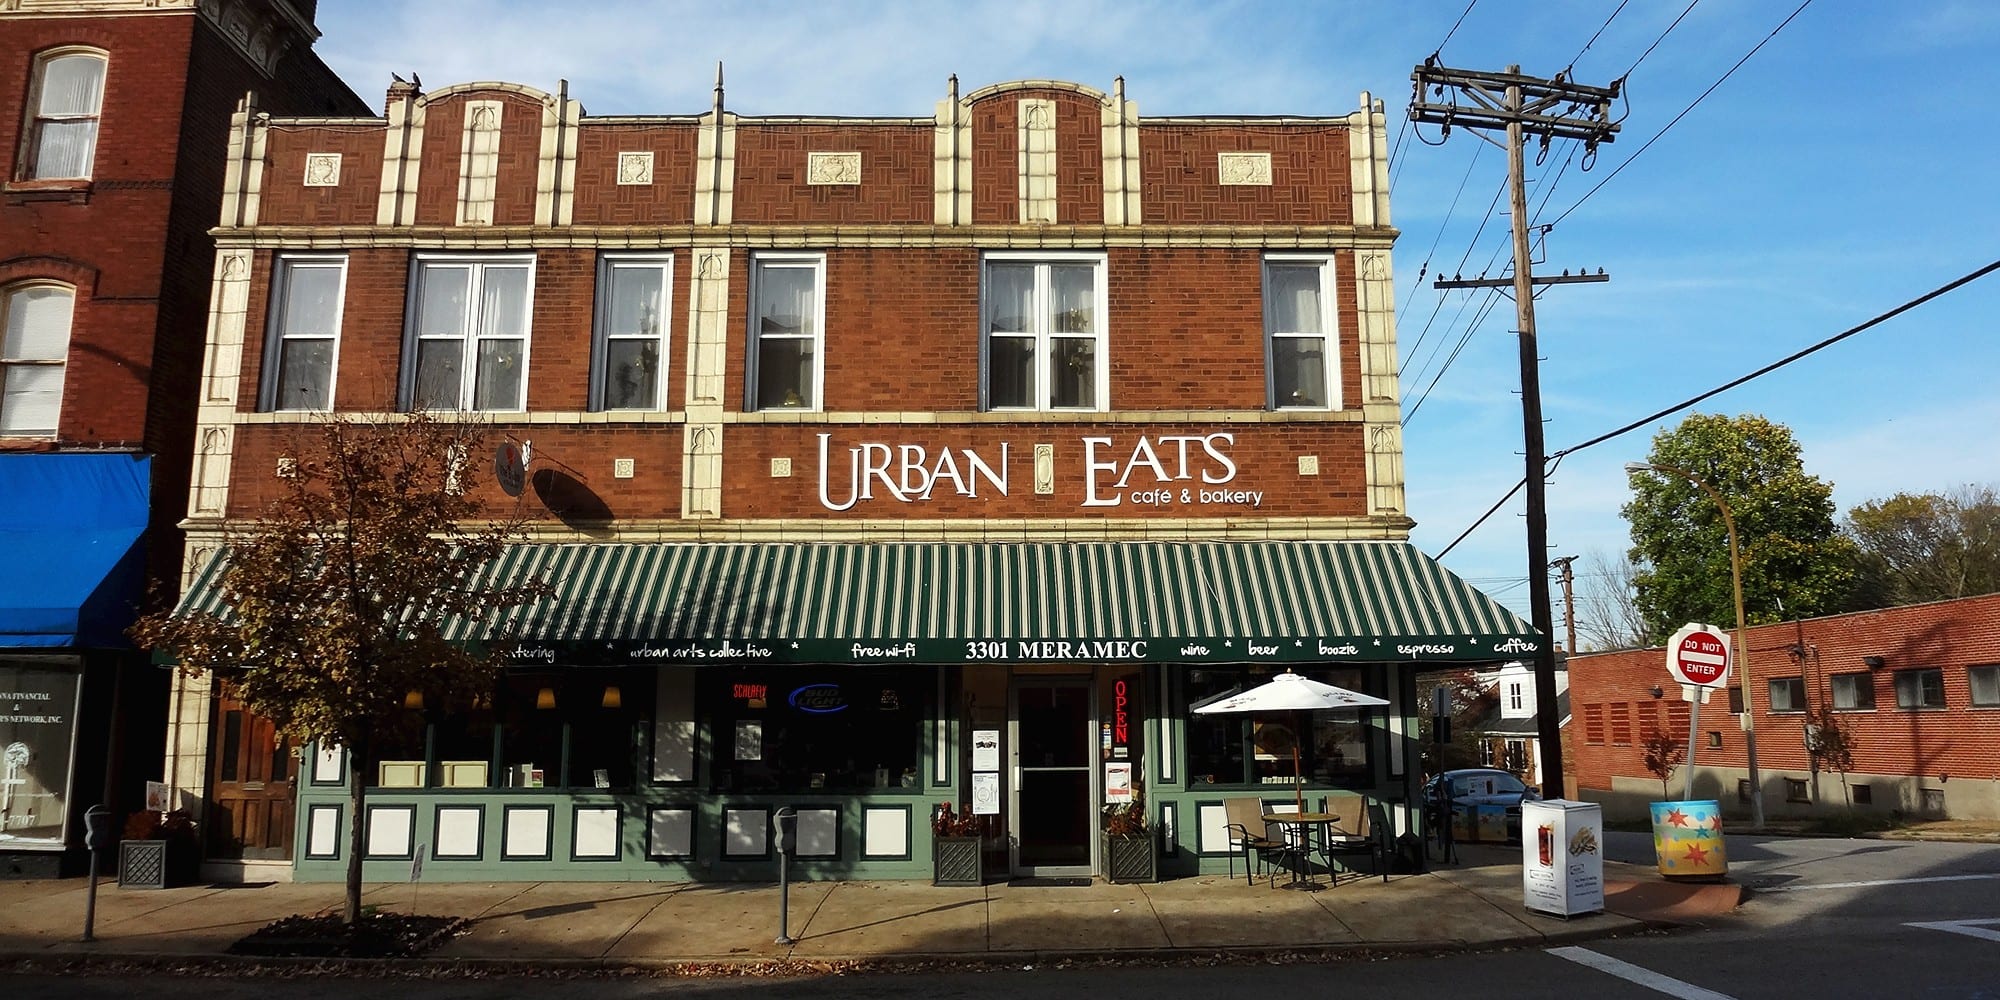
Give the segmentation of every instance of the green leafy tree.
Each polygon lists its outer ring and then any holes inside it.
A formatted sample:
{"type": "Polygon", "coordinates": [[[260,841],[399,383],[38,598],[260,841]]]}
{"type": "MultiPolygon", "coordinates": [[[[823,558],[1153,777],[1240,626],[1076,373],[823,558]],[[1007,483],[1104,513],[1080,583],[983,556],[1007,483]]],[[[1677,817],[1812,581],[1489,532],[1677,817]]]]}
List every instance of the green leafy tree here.
{"type": "Polygon", "coordinates": [[[278,497],[252,523],[230,532],[219,613],[154,614],[139,621],[131,632],[143,647],[170,652],[188,674],[209,673],[296,744],[340,745],[349,753],[350,822],[345,917],[349,925],[359,920],[362,868],[366,778],[374,772],[376,739],[414,722],[404,705],[414,691],[430,705],[467,707],[493,690],[495,655],[444,640],[440,630],[455,617],[480,618],[530,601],[547,590],[538,583],[504,588],[481,583],[477,576],[520,531],[518,516],[478,522],[482,510],[459,481],[466,456],[478,454],[479,428],[416,413],[378,421],[332,416],[295,437],[278,497]]]}
{"type": "Polygon", "coordinates": [[[2000,495],[1993,486],[1965,486],[1949,493],[1899,494],[1851,508],[1842,530],[1859,550],[1855,609],[1888,607],[2000,592],[2000,495]]]}
{"type": "MultiPolygon", "coordinates": [[[[1745,614],[1750,624],[1807,617],[1844,610],[1855,573],[1855,546],[1836,530],[1831,484],[1805,473],[1799,446],[1788,428],[1755,415],[1733,417],[1698,413],[1655,437],[1648,463],[1679,468],[1703,481],[1725,500],[1734,516],[1741,554],[1745,614]]],[[[1722,513],[1714,499],[1688,480],[1668,472],[1641,472],[1631,474],[1634,498],[1622,508],[1633,543],[1629,556],[1640,568],[1634,577],[1634,599],[1650,643],[1658,643],[1687,621],[1734,624],[1729,542],[1722,513]]]]}

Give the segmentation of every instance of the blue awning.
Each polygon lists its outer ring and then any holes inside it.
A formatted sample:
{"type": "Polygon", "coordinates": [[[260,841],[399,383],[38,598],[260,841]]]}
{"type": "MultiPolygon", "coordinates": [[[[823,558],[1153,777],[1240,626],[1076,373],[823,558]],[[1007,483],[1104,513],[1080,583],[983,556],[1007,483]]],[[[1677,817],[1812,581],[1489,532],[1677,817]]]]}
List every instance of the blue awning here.
{"type": "Polygon", "coordinates": [[[0,455],[0,600],[0,648],[128,647],[124,630],[134,619],[144,586],[144,553],[139,541],[146,528],[151,458],[123,453],[0,455]]]}

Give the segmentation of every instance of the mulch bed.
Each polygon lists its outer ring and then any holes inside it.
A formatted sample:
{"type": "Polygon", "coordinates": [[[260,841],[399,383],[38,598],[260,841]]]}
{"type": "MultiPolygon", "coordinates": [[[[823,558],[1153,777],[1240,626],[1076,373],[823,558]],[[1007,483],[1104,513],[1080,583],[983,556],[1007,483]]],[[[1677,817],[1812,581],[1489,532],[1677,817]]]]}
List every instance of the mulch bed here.
{"type": "Polygon", "coordinates": [[[358,922],[349,926],[339,914],[288,916],[265,926],[229,946],[229,954],[268,957],[353,958],[412,958],[424,955],[470,925],[459,917],[411,915],[377,911],[363,914],[358,922]]]}

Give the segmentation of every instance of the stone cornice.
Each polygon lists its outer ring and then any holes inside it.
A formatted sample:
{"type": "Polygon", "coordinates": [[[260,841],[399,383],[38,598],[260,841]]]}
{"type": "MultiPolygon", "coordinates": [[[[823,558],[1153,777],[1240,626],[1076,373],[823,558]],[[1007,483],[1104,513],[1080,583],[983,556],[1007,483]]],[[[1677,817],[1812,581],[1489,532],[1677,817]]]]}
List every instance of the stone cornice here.
{"type": "Polygon", "coordinates": [[[234,49],[267,76],[275,76],[278,63],[293,47],[310,48],[320,35],[312,21],[286,0],[0,0],[0,18],[175,15],[197,13],[234,49]]]}
{"type": "Polygon", "coordinates": [[[1083,249],[1151,247],[1302,249],[1389,249],[1400,234],[1393,227],[1216,225],[1152,225],[1130,226],[1074,225],[1025,226],[843,225],[736,225],[718,226],[633,226],[495,227],[287,226],[220,227],[210,230],[220,248],[331,250],[384,247],[475,250],[564,248],[645,249],[688,247],[733,247],[751,249],[821,247],[1024,249],[1083,249]]]}

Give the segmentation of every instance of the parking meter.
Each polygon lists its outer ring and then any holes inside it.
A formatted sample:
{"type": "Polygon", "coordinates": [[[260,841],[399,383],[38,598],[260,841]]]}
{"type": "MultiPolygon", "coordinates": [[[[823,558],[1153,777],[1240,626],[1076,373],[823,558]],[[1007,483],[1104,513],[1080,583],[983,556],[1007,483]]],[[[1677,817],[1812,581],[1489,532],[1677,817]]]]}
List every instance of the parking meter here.
{"type": "Polygon", "coordinates": [[[85,815],[86,837],[86,848],[92,851],[110,850],[117,844],[117,838],[111,813],[104,805],[94,805],[87,810],[85,815]]]}
{"type": "Polygon", "coordinates": [[[81,940],[86,943],[94,942],[94,913],[100,861],[103,852],[115,846],[117,838],[113,828],[113,815],[104,805],[98,804],[90,807],[85,814],[85,843],[89,853],[89,872],[83,935],[81,940]]]}
{"type": "Polygon", "coordinates": [[[797,814],[795,807],[783,806],[774,811],[772,822],[774,831],[775,848],[778,854],[780,891],[780,929],[774,943],[786,945],[795,943],[788,933],[789,899],[788,887],[789,860],[796,850],[796,836],[797,814]]]}

